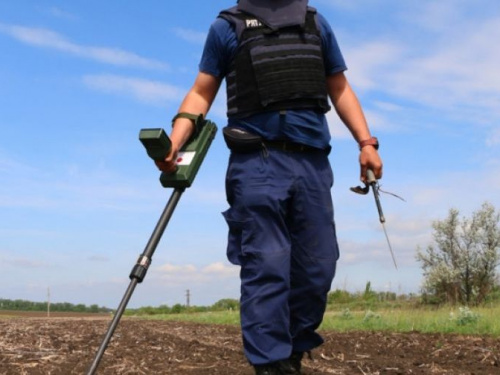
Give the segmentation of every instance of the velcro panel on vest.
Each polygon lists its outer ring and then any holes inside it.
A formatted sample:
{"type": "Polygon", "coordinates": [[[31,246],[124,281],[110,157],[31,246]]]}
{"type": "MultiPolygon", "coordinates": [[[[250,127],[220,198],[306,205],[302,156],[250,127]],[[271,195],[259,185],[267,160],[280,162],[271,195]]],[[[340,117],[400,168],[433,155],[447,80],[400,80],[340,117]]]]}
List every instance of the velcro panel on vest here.
{"type": "Polygon", "coordinates": [[[251,57],[257,83],[261,104],[265,107],[273,103],[301,98],[323,98],[325,94],[325,76],[321,51],[318,42],[311,44],[302,44],[296,37],[287,38],[283,36],[274,43],[256,46],[250,50],[251,57]]]}

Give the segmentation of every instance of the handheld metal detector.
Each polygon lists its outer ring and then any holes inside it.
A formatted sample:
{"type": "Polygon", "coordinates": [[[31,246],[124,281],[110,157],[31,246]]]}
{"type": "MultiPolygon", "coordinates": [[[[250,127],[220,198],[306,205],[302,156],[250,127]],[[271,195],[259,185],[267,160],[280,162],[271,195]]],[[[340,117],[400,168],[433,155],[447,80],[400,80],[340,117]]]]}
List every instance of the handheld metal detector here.
{"type": "MultiPolygon", "coordinates": [[[[145,248],[144,252],[140,255],[129,276],[131,281],[126,291],[103,340],[97,352],[93,362],[87,374],[91,375],[95,374],[100,361],[122,316],[136,286],[144,280],[155,250],[179,200],[186,187],[190,187],[208,151],[217,130],[216,126],[213,122],[206,120],[200,115],[195,123],[197,131],[180,151],[178,159],[178,167],[175,173],[171,174],[162,173],[160,177],[161,185],[166,188],[175,188],[145,248]]],[[[163,160],[169,152],[171,147],[171,142],[164,130],[159,128],[153,129],[141,129],[139,139],[146,149],[148,155],[154,160],[163,160]]]]}

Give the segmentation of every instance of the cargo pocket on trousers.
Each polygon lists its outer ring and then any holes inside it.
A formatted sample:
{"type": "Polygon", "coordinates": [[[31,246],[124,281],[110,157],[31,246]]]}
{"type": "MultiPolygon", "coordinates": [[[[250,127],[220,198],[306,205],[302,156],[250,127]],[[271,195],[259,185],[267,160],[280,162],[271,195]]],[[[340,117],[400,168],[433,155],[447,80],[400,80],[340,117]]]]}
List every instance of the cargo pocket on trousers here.
{"type": "Polygon", "coordinates": [[[231,208],[222,213],[227,223],[229,228],[227,250],[227,258],[232,264],[241,265],[241,257],[246,255],[250,247],[250,243],[253,237],[254,229],[254,222],[253,218],[244,218],[236,216],[231,208]]]}

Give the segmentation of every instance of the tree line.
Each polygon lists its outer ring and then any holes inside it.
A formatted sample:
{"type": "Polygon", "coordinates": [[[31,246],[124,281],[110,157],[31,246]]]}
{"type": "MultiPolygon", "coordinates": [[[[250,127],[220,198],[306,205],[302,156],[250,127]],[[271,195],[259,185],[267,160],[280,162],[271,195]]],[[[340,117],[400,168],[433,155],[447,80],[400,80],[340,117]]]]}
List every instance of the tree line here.
{"type": "MultiPolygon", "coordinates": [[[[14,300],[6,299],[0,299],[0,310],[23,311],[47,311],[48,307],[47,302],[36,302],[18,299],[14,300]]],[[[50,312],[68,312],[91,313],[108,313],[113,310],[106,307],[101,307],[95,304],[88,306],[81,304],[73,304],[66,302],[60,303],[50,303],[50,312]]]]}
{"type": "Polygon", "coordinates": [[[218,301],[212,305],[208,306],[189,306],[180,304],[176,304],[172,306],[165,305],[161,305],[157,307],[147,306],[134,309],[127,309],[125,313],[127,315],[144,315],[167,314],[195,313],[199,312],[218,311],[239,311],[239,301],[236,299],[226,298],[218,301]]]}

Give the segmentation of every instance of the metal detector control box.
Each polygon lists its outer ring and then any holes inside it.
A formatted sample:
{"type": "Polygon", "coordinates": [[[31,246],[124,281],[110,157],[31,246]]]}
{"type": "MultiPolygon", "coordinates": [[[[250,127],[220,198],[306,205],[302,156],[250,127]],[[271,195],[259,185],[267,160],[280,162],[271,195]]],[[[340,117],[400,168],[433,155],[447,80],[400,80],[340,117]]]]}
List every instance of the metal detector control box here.
{"type": "MultiPolygon", "coordinates": [[[[212,122],[208,120],[203,120],[197,127],[197,131],[183,147],[179,152],[177,160],[177,168],[176,172],[170,174],[162,173],[159,180],[164,188],[183,188],[190,187],[211,144],[217,130],[217,126],[212,122]]],[[[159,127],[152,129],[141,129],[139,137],[149,156],[154,160],[163,160],[169,152],[171,147],[171,143],[165,131],[159,127]]]]}

